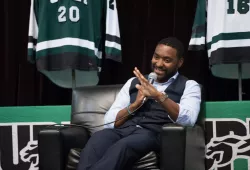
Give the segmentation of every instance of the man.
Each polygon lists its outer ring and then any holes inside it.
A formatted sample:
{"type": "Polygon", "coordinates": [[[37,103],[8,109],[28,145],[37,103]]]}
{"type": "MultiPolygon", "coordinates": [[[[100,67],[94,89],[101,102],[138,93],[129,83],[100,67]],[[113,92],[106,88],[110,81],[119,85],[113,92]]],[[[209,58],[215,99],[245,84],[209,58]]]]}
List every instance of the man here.
{"type": "Polygon", "coordinates": [[[178,69],[182,66],[184,49],[182,43],[176,38],[171,37],[161,40],[157,45],[152,60],[152,71],[156,73],[157,77],[156,81],[152,85],[140,72],[136,67],[133,71],[136,77],[129,79],[122,88],[113,104],[105,116],[105,123],[115,121],[115,123],[106,125],[104,130],[99,131],[93,134],[86,145],[81,154],[81,158],[77,170],[125,170],[130,169],[136,161],[151,151],[159,151],[160,147],[159,134],[162,126],[167,123],[173,122],[187,126],[194,126],[200,109],[201,95],[200,87],[198,83],[183,76],[178,73],[178,69]]]}

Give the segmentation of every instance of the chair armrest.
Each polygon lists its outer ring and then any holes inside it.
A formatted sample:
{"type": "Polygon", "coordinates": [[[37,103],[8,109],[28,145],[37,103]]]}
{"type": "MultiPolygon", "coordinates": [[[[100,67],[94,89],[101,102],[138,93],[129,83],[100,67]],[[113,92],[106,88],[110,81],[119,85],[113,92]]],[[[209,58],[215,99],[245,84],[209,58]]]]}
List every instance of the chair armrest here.
{"type": "Polygon", "coordinates": [[[166,170],[170,169],[177,170],[205,170],[205,139],[204,130],[201,126],[197,125],[190,127],[185,127],[180,125],[174,124],[167,124],[163,126],[161,134],[161,161],[160,159],[161,166],[161,170],[166,170]]]}
{"type": "Polygon", "coordinates": [[[47,128],[40,131],[38,135],[38,142],[39,164],[39,170],[64,170],[68,154],[70,149],[73,148],[83,148],[87,142],[89,138],[89,134],[87,130],[83,128],[79,127],[69,127],[57,126],[54,126],[47,128]]]}
{"type": "Polygon", "coordinates": [[[205,153],[206,155],[205,146],[205,134],[204,129],[202,126],[196,125],[193,127],[187,127],[186,130],[186,135],[187,133],[186,140],[186,151],[185,166],[185,170],[205,170],[205,153]]]}
{"type": "Polygon", "coordinates": [[[163,170],[169,170],[167,169],[176,170],[184,170],[185,164],[185,157],[186,137],[186,131],[185,127],[175,124],[170,123],[172,124],[167,124],[162,127],[161,136],[161,142],[160,165],[160,169],[163,170]]]}

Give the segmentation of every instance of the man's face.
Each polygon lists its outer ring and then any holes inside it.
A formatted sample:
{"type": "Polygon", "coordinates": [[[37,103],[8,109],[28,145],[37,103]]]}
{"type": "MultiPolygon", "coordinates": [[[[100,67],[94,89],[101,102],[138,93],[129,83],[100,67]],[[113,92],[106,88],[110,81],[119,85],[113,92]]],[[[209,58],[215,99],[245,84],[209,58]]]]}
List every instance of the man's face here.
{"type": "Polygon", "coordinates": [[[151,61],[152,65],[152,71],[156,73],[157,75],[157,81],[160,82],[164,82],[166,81],[176,73],[179,67],[181,67],[181,66],[183,62],[183,58],[178,58],[176,49],[169,46],[163,44],[159,44],[156,48],[152,59],[151,61]]]}

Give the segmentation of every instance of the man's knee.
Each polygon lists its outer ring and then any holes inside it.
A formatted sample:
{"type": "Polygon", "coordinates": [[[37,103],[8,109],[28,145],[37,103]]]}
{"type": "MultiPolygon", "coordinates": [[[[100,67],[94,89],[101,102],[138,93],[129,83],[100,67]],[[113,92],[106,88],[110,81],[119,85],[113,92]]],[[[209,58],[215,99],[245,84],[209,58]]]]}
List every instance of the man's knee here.
{"type": "Polygon", "coordinates": [[[115,149],[118,151],[118,150],[123,151],[124,151],[130,148],[129,145],[129,143],[128,142],[124,140],[122,140],[118,141],[118,142],[114,144],[115,149]]]}
{"type": "Polygon", "coordinates": [[[92,135],[89,140],[88,143],[91,145],[105,145],[106,143],[110,143],[110,141],[115,141],[117,140],[117,136],[113,129],[104,129],[99,131],[98,131],[93,134],[92,135]]]}
{"type": "Polygon", "coordinates": [[[99,139],[108,135],[113,132],[110,132],[114,129],[103,129],[101,130],[96,132],[91,135],[91,138],[98,138],[99,139]]]}

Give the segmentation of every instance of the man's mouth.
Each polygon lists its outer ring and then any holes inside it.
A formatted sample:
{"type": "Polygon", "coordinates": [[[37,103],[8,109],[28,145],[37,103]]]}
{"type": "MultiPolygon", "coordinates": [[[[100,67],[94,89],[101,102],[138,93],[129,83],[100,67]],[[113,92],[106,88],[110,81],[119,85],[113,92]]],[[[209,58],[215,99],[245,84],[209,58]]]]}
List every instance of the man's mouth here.
{"type": "Polygon", "coordinates": [[[155,73],[158,74],[164,74],[166,72],[163,70],[155,67],[154,70],[155,73]]]}

